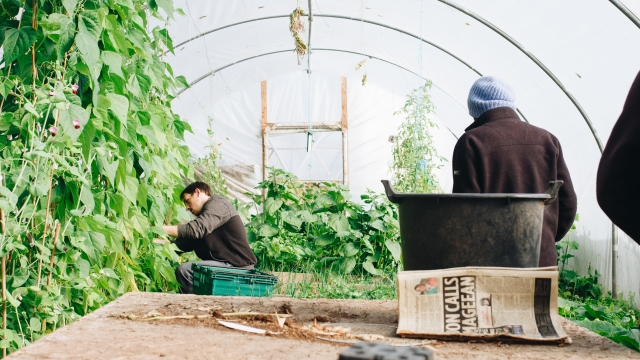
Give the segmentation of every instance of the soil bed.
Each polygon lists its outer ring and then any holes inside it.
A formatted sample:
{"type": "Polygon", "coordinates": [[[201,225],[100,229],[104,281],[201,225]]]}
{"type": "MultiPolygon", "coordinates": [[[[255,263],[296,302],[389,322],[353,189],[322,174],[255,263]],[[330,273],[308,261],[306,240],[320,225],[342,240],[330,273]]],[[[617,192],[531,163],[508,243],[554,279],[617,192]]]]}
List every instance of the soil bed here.
{"type": "MultiPolygon", "coordinates": [[[[129,293],[104,307],[12,354],[9,359],[112,359],[195,358],[230,359],[337,359],[340,352],[349,345],[316,339],[303,325],[318,320],[339,323],[363,323],[397,325],[397,301],[383,301],[311,299],[222,297],[147,293],[129,293]],[[272,316],[226,317],[225,321],[230,321],[279,333],[274,335],[257,335],[229,329],[219,324],[215,316],[222,319],[223,313],[248,311],[272,314],[276,312],[293,314],[282,329],[275,323],[272,316]],[[174,315],[203,315],[207,317],[194,319],[143,320],[143,316],[169,316],[174,315]]],[[[473,358],[478,359],[538,359],[553,360],[582,359],[640,359],[640,354],[563,319],[563,327],[574,343],[570,345],[540,345],[493,342],[454,342],[434,341],[429,345],[435,350],[437,359],[473,358]]]]}

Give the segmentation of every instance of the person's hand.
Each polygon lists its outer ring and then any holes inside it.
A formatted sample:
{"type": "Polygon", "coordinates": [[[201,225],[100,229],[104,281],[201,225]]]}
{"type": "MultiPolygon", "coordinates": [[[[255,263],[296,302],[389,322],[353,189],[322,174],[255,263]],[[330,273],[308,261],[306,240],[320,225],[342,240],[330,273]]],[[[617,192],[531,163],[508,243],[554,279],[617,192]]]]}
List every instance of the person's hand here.
{"type": "Polygon", "coordinates": [[[164,234],[161,235],[165,235],[165,234],[175,238],[179,237],[178,236],[178,227],[176,226],[168,226],[166,225],[161,227],[164,233],[164,234]]]}

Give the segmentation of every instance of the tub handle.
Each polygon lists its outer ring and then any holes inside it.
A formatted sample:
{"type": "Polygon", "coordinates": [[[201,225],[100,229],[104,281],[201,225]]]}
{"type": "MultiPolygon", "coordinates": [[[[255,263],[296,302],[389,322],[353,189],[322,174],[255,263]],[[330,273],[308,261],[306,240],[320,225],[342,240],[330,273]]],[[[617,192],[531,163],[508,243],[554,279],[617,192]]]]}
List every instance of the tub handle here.
{"type": "Polygon", "coordinates": [[[381,180],[381,181],[384,186],[386,195],[389,200],[393,203],[401,203],[401,199],[397,197],[389,181],[387,180],[381,180]]]}
{"type": "Polygon", "coordinates": [[[545,206],[546,205],[550,205],[556,201],[558,196],[558,193],[560,188],[563,184],[564,183],[561,179],[556,181],[551,181],[549,182],[549,186],[546,191],[545,193],[550,195],[551,197],[543,202],[545,206]]]}

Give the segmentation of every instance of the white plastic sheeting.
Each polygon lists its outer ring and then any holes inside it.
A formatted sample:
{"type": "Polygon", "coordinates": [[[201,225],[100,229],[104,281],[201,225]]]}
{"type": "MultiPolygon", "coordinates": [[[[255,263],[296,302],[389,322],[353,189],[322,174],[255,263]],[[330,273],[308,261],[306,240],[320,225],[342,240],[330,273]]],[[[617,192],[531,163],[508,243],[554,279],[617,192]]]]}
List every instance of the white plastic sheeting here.
{"type": "MultiPolygon", "coordinates": [[[[502,77],[516,90],[518,107],[528,122],[548,130],[559,138],[578,194],[580,219],[575,236],[581,244],[575,267],[584,273],[589,266],[600,271],[605,288],[611,288],[612,224],[598,207],[595,196],[595,180],[600,153],[596,135],[604,146],[620,111],[630,85],[640,67],[640,29],[610,2],[602,0],[477,1],[456,0],[457,7],[467,9],[510,36],[512,43],[470,14],[440,0],[312,0],[313,13],[310,63],[311,77],[307,73],[307,58],[298,66],[287,18],[297,4],[308,12],[307,1],[279,0],[196,1],[178,0],[173,2],[187,14],[169,23],[176,54],[167,57],[177,74],[184,75],[193,86],[174,100],[173,109],[190,122],[196,133],[187,140],[195,157],[206,154],[208,118],[212,118],[223,166],[261,166],[261,104],[260,81],[267,80],[269,122],[339,122],[341,114],[340,83],[342,76],[348,78],[349,169],[351,192],[357,196],[369,188],[381,192],[380,179],[388,178],[391,144],[386,139],[395,132],[402,119],[392,114],[401,107],[408,93],[428,78],[434,82],[431,94],[437,108],[434,119],[440,127],[434,134],[440,154],[450,159],[454,143],[471,121],[466,109],[467,91],[480,74],[502,77]],[[514,41],[540,61],[555,77],[560,85],[517,46],[514,41]],[[593,126],[593,130],[563,89],[574,96],[593,126]],[[366,64],[356,72],[355,65],[366,58],[366,64]],[[363,87],[360,80],[366,72],[368,81],[363,87]]],[[[271,137],[269,163],[297,173],[302,179],[340,178],[342,169],[340,142],[329,133],[316,133],[313,153],[306,153],[306,134],[271,137]]],[[[621,232],[617,272],[619,292],[640,294],[640,284],[633,279],[640,269],[640,248],[621,232]]],[[[451,189],[450,166],[446,162],[438,175],[445,191],[451,189]]],[[[623,0],[630,11],[640,11],[640,0],[623,0]]],[[[259,170],[251,181],[262,180],[259,170]]]]}

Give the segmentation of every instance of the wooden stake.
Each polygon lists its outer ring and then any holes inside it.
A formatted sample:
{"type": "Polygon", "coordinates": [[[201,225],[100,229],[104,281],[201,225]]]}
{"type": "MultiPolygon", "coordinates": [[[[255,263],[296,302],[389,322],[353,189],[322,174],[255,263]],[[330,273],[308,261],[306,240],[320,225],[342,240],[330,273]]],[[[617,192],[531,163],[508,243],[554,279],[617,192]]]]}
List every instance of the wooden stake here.
{"type": "Polygon", "coordinates": [[[347,79],[342,76],[341,98],[342,96],[342,115],[341,119],[342,139],[342,146],[343,168],[343,185],[349,185],[349,177],[348,154],[348,120],[347,97],[347,79]]]}
{"type": "MultiPolygon", "coordinates": [[[[267,95],[267,80],[261,82],[261,97],[262,113],[261,126],[262,148],[262,176],[264,182],[267,178],[268,154],[268,128],[267,95]]],[[[263,191],[263,197],[266,198],[266,188],[263,191]]]]}

